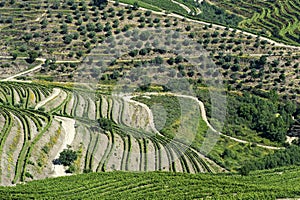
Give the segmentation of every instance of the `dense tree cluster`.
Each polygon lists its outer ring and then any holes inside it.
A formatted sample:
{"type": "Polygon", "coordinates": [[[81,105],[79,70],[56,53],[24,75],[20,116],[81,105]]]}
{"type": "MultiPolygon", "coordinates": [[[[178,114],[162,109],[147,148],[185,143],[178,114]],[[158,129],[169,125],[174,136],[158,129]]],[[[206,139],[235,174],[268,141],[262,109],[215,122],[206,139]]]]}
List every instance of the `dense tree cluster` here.
{"type": "Polygon", "coordinates": [[[292,116],[296,111],[296,105],[289,101],[284,104],[280,104],[277,99],[276,94],[270,91],[270,97],[267,99],[257,96],[245,92],[243,96],[229,96],[228,105],[228,115],[227,122],[225,126],[225,130],[227,134],[234,135],[232,128],[229,124],[234,124],[238,126],[246,126],[251,129],[257,131],[262,137],[267,138],[273,141],[284,143],[288,129],[292,126],[293,122],[292,116]]]}
{"type": "Polygon", "coordinates": [[[250,171],[257,170],[270,169],[284,166],[295,165],[299,165],[300,163],[300,147],[298,146],[293,145],[286,148],[287,149],[277,151],[273,154],[268,155],[258,160],[254,161],[250,161],[240,168],[240,173],[243,175],[248,175],[250,171]]]}
{"type": "Polygon", "coordinates": [[[200,8],[202,12],[196,17],[198,17],[205,20],[212,21],[213,21],[224,24],[229,25],[237,26],[238,24],[242,19],[242,18],[234,14],[231,14],[227,12],[223,9],[214,5],[211,4],[205,1],[203,1],[200,6],[200,8]]]}

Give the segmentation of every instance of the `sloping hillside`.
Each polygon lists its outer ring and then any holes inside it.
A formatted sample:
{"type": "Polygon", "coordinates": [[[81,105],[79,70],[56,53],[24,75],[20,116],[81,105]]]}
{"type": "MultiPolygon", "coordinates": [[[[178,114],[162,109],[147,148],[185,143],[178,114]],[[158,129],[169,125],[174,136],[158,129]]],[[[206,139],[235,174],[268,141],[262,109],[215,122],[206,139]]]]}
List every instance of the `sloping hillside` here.
{"type": "Polygon", "coordinates": [[[220,174],[215,175],[209,174],[198,174],[194,175],[190,174],[157,172],[141,173],[115,172],[101,173],[95,173],[35,181],[29,183],[17,185],[16,187],[0,188],[0,197],[3,199],[26,199],[30,198],[55,199],[117,199],[143,199],[147,198],[154,199],[263,199],[282,199],[299,197],[300,186],[299,171],[299,167],[293,168],[285,168],[269,171],[257,172],[246,177],[234,174],[230,175],[220,174]]]}

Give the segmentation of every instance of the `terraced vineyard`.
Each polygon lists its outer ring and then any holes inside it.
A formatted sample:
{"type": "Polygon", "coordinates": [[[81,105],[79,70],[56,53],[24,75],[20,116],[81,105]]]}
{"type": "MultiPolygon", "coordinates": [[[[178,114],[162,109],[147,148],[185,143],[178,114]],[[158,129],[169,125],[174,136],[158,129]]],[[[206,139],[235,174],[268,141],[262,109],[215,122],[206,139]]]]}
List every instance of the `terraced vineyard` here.
{"type": "Polygon", "coordinates": [[[149,198],[188,198],[193,199],[210,198],[221,199],[232,198],[265,199],[295,197],[299,196],[298,180],[299,169],[295,167],[259,172],[249,172],[255,169],[268,169],[297,163],[297,148],[290,148],[300,144],[297,133],[292,132],[300,119],[299,98],[300,77],[299,72],[300,53],[298,46],[299,40],[298,1],[256,1],[250,7],[250,1],[237,2],[233,1],[155,0],[125,0],[98,5],[99,1],[49,0],[42,1],[33,0],[29,1],[0,1],[0,152],[0,185],[18,185],[14,187],[0,188],[0,198],[48,198],[50,193],[52,198],[115,198],[144,199],[145,195],[149,198]],[[67,157],[68,165],[63,160],[64,153],[70,153],[67,157]],[[53,179],[46,178],[72,175],[76,176],[53,179]],[[283,190],[283,181],[290,189],[283,190]],[[236,172],[250,176],[239,176],[236,172]],[[244,164],[251,163],[251,169],[244,164]],[[25,183],[27,190],[23,186],[18,183],[25,183]],[[271,181],[275,183],[271,186],[267,185],[271,181]]]}
{"type": "MultiPolygon", "coordinates": [[[[74,163],[75,173],[110,171],[118,170],[129,171],[164,171],[194,173],[227,171],[225,169],[201,153],[201,144],[205,139],[205,132],[209,129],[204,122],[199,124],[201,130],[198,137],[191,135],[191,139],[199,137],[191,147],[187,137],[195,131],[191,126],[189,131],[184,129],[184,133],[173,128],[176,133],[176,139],[157,130],[158,119],[153,117],[152,112],[147,105],[136,101],[129,96],[112,96],[102,90],[97,93],[88,92],[84,87],[77,88],[68,86],[68,84],[50,85],[45,86],[34,83],[1,82],[1,111],[3,122],[2,127],[2,167],[7,165],[9,170],[2,170],[2,184],[7,184],[34,179],[40,179],[45,177],[67,175],[64,171],[60,172],[58,167],[52,163],[64,146],[69,145],[78,152],[78,158],[74,163]],[[112,127],[107,129],[98,123],[105,119],[112,123],[112,127]]],[[[190,124],[193,120],[196,126],[197,117],[194,113],[191,118],[186,119],[190,124]]],[[[190,100],[189,109],[199,104],[195,100],[190,100]]],[[[223,149],[225,144],[222,142],[215,147],[223,149]]],[[[212,150],[214,157],[219,154],[217,150],[212,150]]],[[[233,140],[231,145],[237,147],[238,143],[233,140]]],[[[258,146],[254,153],[262,150],[258,146]]],[[[170,121],[179,119],[170,117],[170,121]]],[[[247,152],[250,158],[252,153],[247,152]]],[[[191,110],[197,110],[197,106],[191,110]]],[[[165,128],[169,129],[166,123],[165,128]]],[[[183,95],[182,100],[186,99],[183,95]]]]}
{"type": "Polygon", "coordinates": [[[74,134],[74,139],[68,144],[80,154],[76,164],[76,172],[91,171],[110,171],[114,170],[137,171],[156,171],[161,170],[166,171],[196,173],[203,172],[217,172],[223,169],[209,159],[202,155],[196,150],[177,140],[172,140],[160,134],[153,126],[153,121],[147,110],[147,106],[124,97],[111,97],[105,94],[91,95],[79,89],[75,90],[65,87],[45,86],[29,83],[21,83],[1,82],[1,107],[2,137],[1,142],[2,168],[8,166],[7,170],[2,170],[2,184],[14,183],[32,178],[39,178],[46,177],[50,174],[57,175],[52,162],[64,140],[69,135],[74,134]],[[113,121],[113,127],[110,131],[99,127],[97,120],[104,118],[113,121]],[[75,132],[71,133],[66,128],[66,117],[76,119],[75,132]]]}
{"type": "Polygon", "coordinates": [[[245,17],[243,21],[239,23],[238,27],[247,30],[255,31],[257,33],[271,37],[279,41],[282,41],[286,43],[299,46],[300,41],[299,36],[300,31],[299,26],[300,22],[299,21],[300,2],[297,0],[290,1],[255,1],[255,3],[252,1],[212,1],[221,6],[245,17]]]}
{"type": "Polygon", "coordinates": [[[46,87],[40,87],[36,85],[25,86],[17,83],[1,83],[1,117],[5,123],[2,124],[1,137],[1,178],[2,182],[17,182],[20,180],[24,180],[26,169],[26,164],[30,156],[33,146],[46,131],[52,123],[52,117],[45,113],[33,110],[35,104],[45,98],[51,93],[51,89],[47,89],[46,87]],[[7,170],[3,170],[5,165],[7,170]]]}

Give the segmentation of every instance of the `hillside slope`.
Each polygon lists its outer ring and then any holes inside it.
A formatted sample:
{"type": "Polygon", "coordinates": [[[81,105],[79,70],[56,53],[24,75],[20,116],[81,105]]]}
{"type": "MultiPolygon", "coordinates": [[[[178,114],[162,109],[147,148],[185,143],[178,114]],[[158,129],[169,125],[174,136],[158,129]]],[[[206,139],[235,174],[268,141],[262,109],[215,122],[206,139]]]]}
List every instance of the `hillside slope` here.
{"type": "Polygon", "coordinates": [[[268,171],[257,172],[246,177],[239,176],[234,174],[230,175],[220,174],[215,175],[209,174],[198,174],[194,175],[190,174],[160,172],[140,173],[113,172],[105,173],[93,173],[67,177],[53,178],[17,185],[16,187],[0,188],[0,199],[27,199],[29,198],[58,199],[118,199],[200,199],[204,198],[215,199],[272,199],[292,197],[299,197],[300,187],[300,178],[296,175],[300,173],[300,167],[293,167],[291,168],[284,168],[268,171]]]}

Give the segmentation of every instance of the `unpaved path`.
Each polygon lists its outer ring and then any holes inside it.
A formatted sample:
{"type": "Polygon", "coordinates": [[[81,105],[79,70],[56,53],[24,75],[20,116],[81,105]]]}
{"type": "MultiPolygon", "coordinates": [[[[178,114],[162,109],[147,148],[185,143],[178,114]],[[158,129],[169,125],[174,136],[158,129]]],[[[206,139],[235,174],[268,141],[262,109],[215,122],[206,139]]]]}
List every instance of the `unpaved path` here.
{"type": "MultiPolygon", "coordinates": [[[[68,148],[68,145],[71,145],[75,137],[76,132],[75,127],[75,120],[70,118],[55,116],[54,118],[57,120],[62,122],[62,126],[64,130],[65,134],[65,138],[63,139],[63,143],[60,148],[56,156],[55,155],[55,159],[59,158],[60,153],[63,151],[63,150],[68,148]]],[[[53,177],[65,176],[69,174],[65,173],[65,169],[63,165],[53,165],[52,163],[54,171],[53,177]]]]}
{"type": "MultiPolygon", "coordinates": [[[[35,60],[39,61],[43,62],[42,63],[32,68],[16,74],[4,79],[0,80],[0,82],[3,81],[17,81],[14,79],[20,76],[24,75],[37,70],[40,69],[45,62],[47,60],[44,58],[38,58],[35,60]]],[[[64,61],[64,60],[60,61],[55,61],[56,64],[67,63],[79,63],[82,61],[78,60],[72,61],[68,60],[64,61]]],[[[10,56],[0,56],[0,59],[11,59],[14,57],[10,56]]],[[[17,59],[29,59],[26,57],[20,57],[17,59]]]]}
{"type": "MultiPolygon", "coordinates": [[[[55,159],[59,158],[60,153],[65,149],[67,149],[69,144],[70,145],[71,145],[74,139],[76,134],[75,123],[76,121],[73,119],[65,117],[58,116],[54,116],[54,119],[61,122],[63,124],[61,124],[65,134],[65,138],[64,136],[63,142],[56,156],[55,155],[55,159]]],[[[37,104],[35,108],[36,109],[44,105],[59,95],[62,90],[58,88],[54,88],[53,91],[53,93],[48,97],[42,101],[37,104]]],[[[56,165],[52,164],[52,167],[54,171],[53,177],[55,177],[68,175],[70,174],[65,173],[65,169],[63,165],[56,165]]]]}
{"type": "MultiPolygon", "coordinates": [[[[188,98],[193,100],[197,102],[199,105],[201,112],[201,116],[202,118],[210,129],[216,133],[230,139],[240,143],[248,144],[252,144],[252,142],[247,141],[243,140],[233,137],[229,136],[217,131],[209,122],[207,118],[205,107],[202,101],[201,101],[197,98],[192,96],[176,94],[172,93],[161,93],[152,92],[148,93],[143,93],[143,95],[172,95],[177,97],[188,98]]],[[[268,149],[276,150],[283,149],[283,147],[277,147],[259,144],[256,144],[256,146],[268,149]]],[[[153,117],[153,115],[150,109],[148,107],[147,112],[149,112],[149,116],[152,116],[152,120],[154,128],[155,128],[153,117]]],[[[126,96],[124,95],[125,98],[130,100],[132,101],[134,101],[130,99],[139,95],[126,96]]]]}
{"type": "Polygon", "coordinates": [[[292,144],[293,141],[299,139],[299,137],[294,137],[286,136],[287,140],[286,138],[286,143],[292,144]]]}
{"type": "Polygon", "coordinates": [[[46,60],[47,59],[39,58],[35,60],[40,61],[41,61],[43,62],[38,65],[30,69],[19,73],[4,79],[1,81],[10,81],[16,78],[17,77],[24,75],[37,70],[38,69],[40,69],[46,60]]]}
{"type": "Polygon", "coordinates": [[[38,109],[43,106],[48,102],[52,100],[58,96],[60,94],[61,90],[60,88],[54,88],[53,91],[53,93],[49,96],[43,100],[38,103],[35,108],[36,109],[38,109]]]}
{"type": "Polygon", "coordinates": [[[160,135],[162,134],[156,129],[154,122],[154,119],[153,114],[151,110],[147,105],[140,102],[135,101],[130,98],[132,98],[135,96],[131,96],[121,95],[119,97],[123,98],[124,100],[124,101],[132,103],[132,104],[140,106],[146,110],[148,114],[149,118],[149,124],[153,132],[160,135]]]}
{"type": "Polygon", "coordinates": [[[179,5],[181,7],[186,10],[188,14],[191,12],[191,9],[185,5],[173,0],[170,1],[172,2],[179,5]]]}
{"type": "MultiPolygon", "coordinates": [[[[164,16],[175,17],[181,19],[186,19],[186,21],[187,21],[204,25],[210,25],[210,24],[215,28],[219,28],[224,29],[228,27],[226,27],[221,25],[210,23],[205,22],[200,20],[195,20],[188,18],[184,17],[184,16],[172,13],[170,14],[165,14],[169,11],[163,10],[160,12],[149,9],[139,7],[139,9],[144,11],[148,11],[148,10],[155,14],[164,16]]],[[[261,40],[265,40],[270,43],[276,46],[278,46],[288,48],[293,48],[299,50],[300,50],[300,47],[291,45],[287,45],[283,43],[277,42],[273,40],[266,37],[260,36],[257,35],[246,31],[235,28],[229,28],[230,31],[236,30],[237,34],[241,32],[246,35],[250,35],[254,37],[260,37],[261,40]]],[[[132,6],[132,5],[124,3],[119,3],[120,5],[127,6],[132,6]]],[[[115,3],[115,1],[109,0],[107,1],[114,3],[115,3]]]]}
{"type": "Polygon", "coordinates": [[[40,22],[43,17],[47,14],[47,10],[45,10],[43,14],[36,19],[35,18],[35,22],[40,22]]]}
{"type": "MultiPolygon", "coordinates": [[[[117,96],[124,99],[124,101],[130,102],[136,104],[134,105],[139,105],[143,107],[147,111],[149,118],[149,123],[151,127],[154,132],[161,136],[164,136],[156,129],[155,125],[152,111],[151,110],[147,105],[137,101],[132,100],[132,98],[133,98],[140,95],[140,94],[133,95],[123,94],[125,93],[121,93],[114,96],[117,96]]],[[[212,160],[211,160],[204,155],[200,154],[199,152],[192,148],[189,149],[191,150],[197,154],[200,158],[205,160],[214,165],[218,167],[223,171],[227,171],[226,169],[218,165],[212,160]]],[[[150,98],[150,97],[146,95],[172,95],[177,96],[172,93],[144,93],[144,97],[146,98],[150,98]]],[[[183,152],[186,148],[187,149],[191,146],[188,146],[182,143],[180,143],[183,148],[183,152]]],[[[205,112],[201,112],[204,119],[206,119],[206,120],[210,127],[211,127],[207,120],[205,112]]],[[[183,94],[183,97],[187,97],[189,98],[192,96],[184,96],[183,94]]],[[[203,104],[203,108],[204,110],[204,106],[203,104]]],[[[196,98],[195,99],[196,101],[196,98]]],[[[132,156],[132,153],[131,154],[132,156]]]]}

